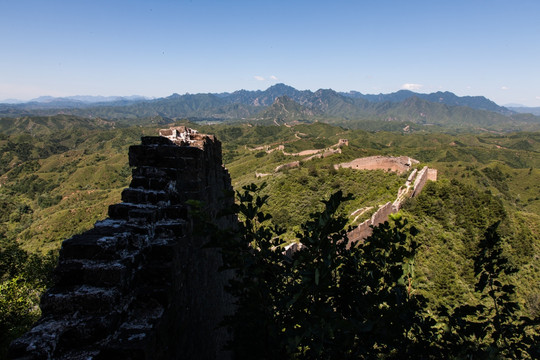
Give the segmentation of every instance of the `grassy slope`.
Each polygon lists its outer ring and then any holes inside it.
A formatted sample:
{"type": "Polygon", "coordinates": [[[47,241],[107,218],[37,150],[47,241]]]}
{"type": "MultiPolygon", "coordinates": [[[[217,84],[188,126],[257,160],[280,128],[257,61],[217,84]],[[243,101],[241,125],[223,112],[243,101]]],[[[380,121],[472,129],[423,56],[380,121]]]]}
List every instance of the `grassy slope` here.
{"type": "MultiPolygon", "coordinates": [[[[34,148],[29,158],[25,162],[16,153],[9,163],[10,170],[1,175],[0,198],[8,204],[4,209],[4,218],[9,221],[1,222],[0,231],[6,238],[19,240],[25,249],[36,251],[57,250],[62,240],[92,227],[96,220],[105,218],[108,205],[119,202],[121,190],[128,185],[131,172],[127,163],[127,154],[129,145],[139,142],[141,134],[147,131],[154,133],[154,129],[131,128],[127,129],[88,131],[75,135],[69,131],[62,136],[53,139],[45,137],[31,143],[34,148]],[[39,151],[52,142],[64,146],[66,150],[47,156],[39,156],[39,151]],[[80,135],[82,140],[75,140],[80,135]],[[46,184],[43,189],[39,184],[46,184]]],[[[6,151],[3,157],[12,157],[6,151]]],[[[2,141],[6,144],[12,138],[2,141]]]]}
{"type": "MultiPolygon", "coordinates": [[[[474,296],[473,286],[472,257],[485,228],[498,219],[503,219],[500,229],[506,242],[506,249],[512,260],[521,269],[517,283],[520,302],[528,315],[538,315],[540,290],[540,200],[538,196],[540,187],[540,133],[494,134],[405,134],[385,132],[373,133],[346,130],[321,124],[310,125],[300,125],[288,130],[302,133],[301,140],[284,143],[286,151],[299,151],[314,147],[318,143],[333,144],[340,138],[348,138],[350,144],[340,155],[303,163],[301,167],[260,179],[255,179],[255,171],[271,173],[277,164],[299,159],[275,152],[271,154],[258,154],[242,148],[228,164],[236,186],[253,182],[268,182],[266,193],[271,194],[269,210],[277,221],[293,229],[317,203],[318,199],[339,188],[353,192],[357,197],[357,201],[347,206],[343,213],[350,213],[352,209],[379,204],[391,199],[401,179],[388,174],[369,175],[354,171],[335,174],[329,170],[329,165],[358,157],[378,154],[395,155],[408,155],[421,161],[420,166],[426,164],[439,170],[440,186],[448,192],[440,197],[442,211],[437,217],[409,207],[404,210],[405,216],[421,230],[419,239],[423,244],[419,254],[417,266],[421,286],[437,304],[454,301],[462,303],[474,296]]],[[[267,144],[276,142],[273,137],[267,144]]],[[[261,145],[263,141],[251,145],[261,145]]]]}
{"type": "MultiPolygon", "coordinates": [[[[235,189],[252,182],[268,182],[265,192],[271,195],[269,209],[276,220],[289,229],[288,237],[316,206],[320,200],[339,188],[356,195],[356,200],[345,205],[343,212],[348,214],[359,208],[378,205],[394,199],[397,189],[405,180],[404,176],[375,171],[332,170],[332,164],[372,155],[408,155],[439,170],[440,183],[452,190],[452,180],[475,189],[473,193],[485,194],[503,204],[506,214],[501,229],[507,241],[507,249],[521,269],[518,285],[521,301],[528,304],[527,311],[533,313],[538,303],[540,283],[540,200],[538,196],[540,187],[540,133],[497,134],[452,134],[377,132],[350,130],[321,123],[291,127],[266,127],[213,125],[209,126],[190,125],[203,132],[216,134],[223,143],[225,163],[231,173],[235,189]],[[283,144],[288,153],[335,144],[340,137],[348,139],[350,145],[331,157],[303,162],[300,167],[259,179],[254,173],[273,173],[275,166],[300,159],[277,151],[268,154],[262,150],[249,150],[266,144],[271,148],[283,144]]],[[[63,239],[92,227],[95,221],[105,217],[108,205],[119,201],[121,189],[128,185],[130,173],[127,163],[128,145],[139,143],[140,134],[156,134],[156,128],[131,127],[123,129],[73,129],[55,132],[41,137],[13,134],[0,136],[0,149],[3,146],[0,200],[2,206],[0,231],[6,238],[17,239],[27,249],[44,251],[58,248],[63,239]],[[58,203],[43,207],[44,200],[59,198],[58,203]],[[46,185],[44,190],[28,191],[39,184],[46,185]]],[[[474,231],[463,228],[463,224],[456,220],[463,211],[445,204],[446,212],[437,217],[423,215],[422,211],[411,207],[405,210],[406,215],[421,231],[419,237],[424,244],[418,259],[419,275],[430,283],[428,289],[440,301],[445,298],[466,301],[472,294],[471,256],[483,228],[489,224],[490,211],[479,211],[482,215],[474,231]]]]}

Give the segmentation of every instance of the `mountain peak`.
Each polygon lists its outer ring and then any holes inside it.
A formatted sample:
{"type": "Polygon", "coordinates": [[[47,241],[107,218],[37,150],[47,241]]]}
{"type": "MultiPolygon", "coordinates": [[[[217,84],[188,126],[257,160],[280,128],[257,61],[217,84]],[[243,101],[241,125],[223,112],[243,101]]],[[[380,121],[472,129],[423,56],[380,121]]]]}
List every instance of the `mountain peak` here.
{"type": "Polygon", "coordinates": [[[334,96],[339,95],[335,90],[331,89],[318,89],[314,94],[317,96],[334,96]]]}
{"type": "Polygon", "coordinates": [[[280,125],[290,123],[292,124],[305,121],[312,117],[315,113],[314,111],[303,106],[296,102],[287,95],[277,97],[269,107],[257,116],[259,123],[280,125]]]}
{"type": "Polygon", "coordinates": [[[283,83],[278,83],[269,87],[266,91],[299,91],[292,87],[283,83]]]}

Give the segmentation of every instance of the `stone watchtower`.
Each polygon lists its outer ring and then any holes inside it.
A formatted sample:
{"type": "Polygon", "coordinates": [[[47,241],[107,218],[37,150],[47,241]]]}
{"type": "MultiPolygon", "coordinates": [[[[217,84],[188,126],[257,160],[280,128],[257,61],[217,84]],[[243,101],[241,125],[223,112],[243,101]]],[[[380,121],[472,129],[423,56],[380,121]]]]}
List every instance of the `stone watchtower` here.
{"type": "Polygon", "coordinates": [[[212,222],[222,228],[234,226],[235,217],[217,218],[217,213],[234,201],[224,195],[232,190],[229,174],[222,164],[220,142],[213,136],[200,134],[186,126],[160,130],[160,137],[143,137],[141,145],[130,146],[129,163],[134,167],[130,187],[122,191],[122,203],[109,206],[109,218],[95,224],[93,229],[64,241],[56,270],[57,284],[44,294],[41,301],[42,317],[30,331],[12,343],[9,352],[9,358],[16,359],[225,359],[229,356],[220,350],[226,339],[226,332],[217,326],[225,314],[229,312],[231,300],[223,290],[227,274],[217,272],[222,260],[217,250],[202,248],[209,239],[193,232],[197,220],[192,217],[186,200],[198,200],[212,222]]]}

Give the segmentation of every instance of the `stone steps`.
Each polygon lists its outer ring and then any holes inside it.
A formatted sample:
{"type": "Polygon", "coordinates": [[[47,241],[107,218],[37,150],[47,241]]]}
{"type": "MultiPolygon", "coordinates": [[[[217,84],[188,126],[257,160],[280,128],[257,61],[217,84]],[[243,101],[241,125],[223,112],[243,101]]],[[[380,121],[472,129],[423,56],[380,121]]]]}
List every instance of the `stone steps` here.
{"type": "Polygon", "coordinates": [[[61,274],[58,278],[56,285],[61,287],[68,286],[81,285],[85,284],[87,285],[106,288],[113,287],[124,287],[128,286],[132,278],[132,264],[128,261],[93,260],[83,259],[67,259],[60,262],[56,271],[57,274],[61,274]]]}
{"type": "Polygon", "coordinates": [[[56,287],[45,293],[42,297],[40,306],[43,312],[49,313],[53,312],[58,315],[60,314],[79,313],[90,313],[94,315],[99,314],[105,314],[121,310],[119,304],[121,294],[117,288],[104,288],[85,285],[79,285],[72,287],[56,287]]]}
{"type": "Polygon", "coordinates": [[[119,250],[127,245],[127,241],[126,240],[116,236],[106,236],[99,234],[84,233],[84,234],[74,236],[71,238],[64,241],[59,255],[63,258],[72,259],[116,260],[122,257],[120,256],[119,250]]]}
{"type": "Polygon", "coordinates": [[[166,191],[162,190],[152,190],[137,188],[127,188],[122,191],[121,198],[123,202],[129,203],[144,204],[165,204],[170,202],[169,195],[166,191]]]}

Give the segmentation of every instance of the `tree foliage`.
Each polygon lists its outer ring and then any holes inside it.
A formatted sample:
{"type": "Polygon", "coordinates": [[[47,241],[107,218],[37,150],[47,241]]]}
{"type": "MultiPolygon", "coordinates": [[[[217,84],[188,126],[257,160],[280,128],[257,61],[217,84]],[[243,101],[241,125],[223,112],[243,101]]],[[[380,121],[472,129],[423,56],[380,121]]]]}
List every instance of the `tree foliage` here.
{"type": "Polygon", "coordinates": [[[417,230],[398,214],[374,230],[372,236],[349,247],[345,229],[346,219],[336,214],[341,203],[352,198],[339,191],[323,202],[325,209],[310,215],[310,220],[303,224],[297,235],[301,248],[288,257],[282,247],[281,230],[270,223],[272,218],[261,209],[269,199],[260,195],[261,188],[252,184],[237,193],[239,201],[234,210],[242,218],[238,229],[224,237],[222,233],[217,243],[222,249],[225,269],[234,270],[235,274],[227,289],[237,300],[236,312],[225,320],[224,325],[232,330],[234,337],[228,346],[241,359],[408,359],[473,358],[536,358],[538,334],[534,332],[535,321],[517,316],[517,303],[512,301],[513,285],[503,283],[502,278],[515,272],[503,255],[495,224],[487,230],[475,260],[475,272],[478,278],[477,291],[485,294],[485,302],[473,305],[456,305],[451,308],[442,308],[435,314],[428,311],[427,299],[416,292],[415,255],[419,245],[413,240],[417,230]]]}
{"type": "Polygon", "coordinates": [[[496,222],[486,229],[483,239],[480,241],[479,250],[474,259],[474,271],[477,278],[475,288],[481,295],[482,302],[474,305],[463,305],[457,306],[452,309],[441,309],[440,313],[445,316],[448,327],[442,339],[443,346],[452,352],[463,357],[470,356],[481,359],[537,359],[540,355],[539,318],[532,319],[518,315],[520,306],[515,300],[515,286],[506,281],[508,275],[517,273],[518,269],[511,265],[507,257],[503,253],[501,238],[497,232],[497,228],[500,222],[496,222]]]}
{"type": "Polygon", "coordinates": [[[17,243],[10,243],[1,238],[0,245],[0,357],[1,359],[10,342],[28,330],[39,317],[41,313],[39,309],[39,298],[42,292],[51,285],[52,271],[56,263],[56,255],[51,252],[45,256],[29,253],[20,248],[17,243]]]}

